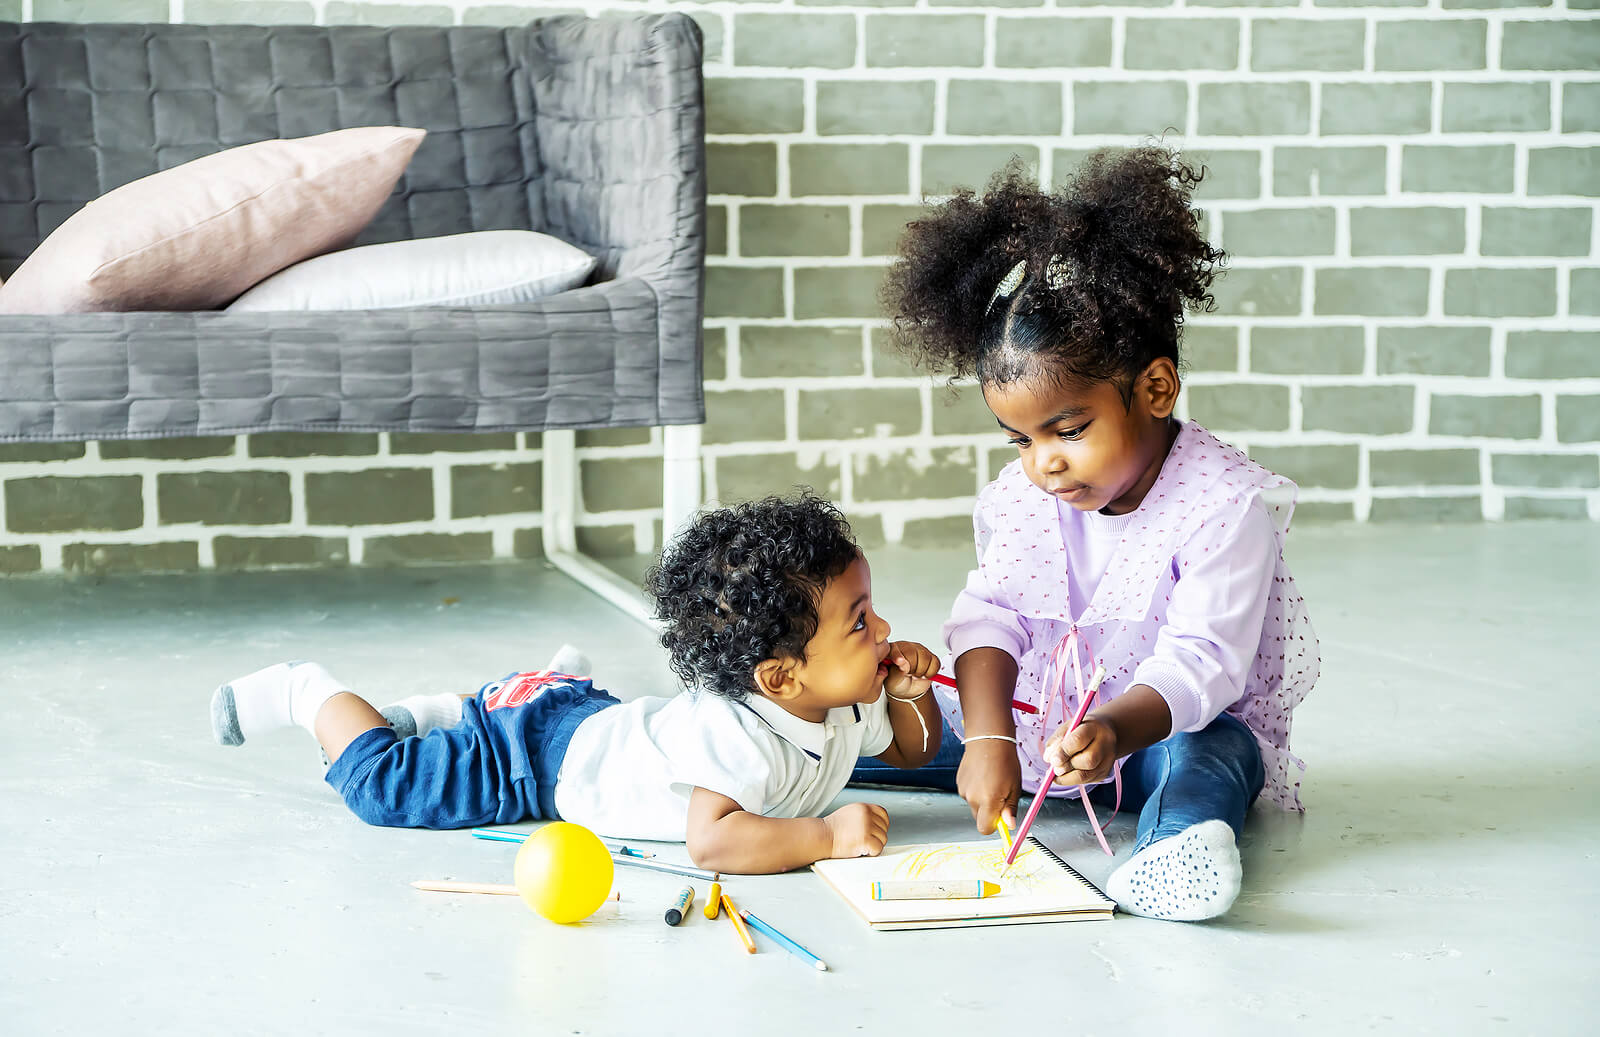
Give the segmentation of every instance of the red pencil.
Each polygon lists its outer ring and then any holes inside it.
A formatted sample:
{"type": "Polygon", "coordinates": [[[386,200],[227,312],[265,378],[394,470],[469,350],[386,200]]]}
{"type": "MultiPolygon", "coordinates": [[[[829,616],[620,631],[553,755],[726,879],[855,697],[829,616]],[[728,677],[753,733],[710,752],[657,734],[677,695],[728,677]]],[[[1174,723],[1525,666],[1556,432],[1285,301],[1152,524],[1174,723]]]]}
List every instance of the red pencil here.
{"type": "MultiPolygon", "coordinates": [[[[936,673],[928,679],[935,683],[948,687],[957,688],[957,682],[954,678],[936,673]]],[[[1014,699],[1011,706],[1018,711],[1035,715],[1039,710],[1033,704],[1014,699]]]]}

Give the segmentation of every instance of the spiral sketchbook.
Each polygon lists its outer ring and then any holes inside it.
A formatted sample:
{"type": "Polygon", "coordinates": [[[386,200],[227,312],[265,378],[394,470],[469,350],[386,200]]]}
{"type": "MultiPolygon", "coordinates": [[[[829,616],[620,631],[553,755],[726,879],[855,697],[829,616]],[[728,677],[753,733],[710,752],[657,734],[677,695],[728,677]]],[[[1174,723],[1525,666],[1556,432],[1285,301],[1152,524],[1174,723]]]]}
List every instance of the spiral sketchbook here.
{"type": "Polygon", "coordinates": [[[813,869],[872,929],[891,930],[999,925],[1110,919],[1116,904],[1044,844],[1030,836],[1010,868],[1004,866],[1005,849],[1001,838],[968,842],[887,847],[880,856],[825,860],[814,863],[813,869]],[[910,879],[980,879],[999,884],[1001,892],[986,898],[876,901],[870,897],[873,882],[910,879]]]}

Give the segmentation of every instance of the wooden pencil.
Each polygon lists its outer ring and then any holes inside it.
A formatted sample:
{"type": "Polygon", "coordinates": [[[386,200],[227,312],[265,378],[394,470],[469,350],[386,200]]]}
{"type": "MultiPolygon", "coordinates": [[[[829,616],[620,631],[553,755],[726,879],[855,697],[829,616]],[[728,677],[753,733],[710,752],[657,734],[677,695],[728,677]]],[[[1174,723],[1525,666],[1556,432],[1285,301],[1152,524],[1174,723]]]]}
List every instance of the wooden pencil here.
{"type": "Polygon", "coordinates": [[[424,879],[415,881],[410,884],[420,890],[443,892],[518,896],[518,889],[513,885],[505,884],[482,883],[424,879]]]}
{"type": "MultiPolygon", "coordinates": [[[[420,890],[428,891],[496,895],[519,895],[519,891],[514,885],[506,884],[463,882],[451,880],[435,880],[426,879],[413,881],[410,885],[420,890]]],[[[607,901],[620,901],[620,891],[614,890],[606,897],[607,901]]]]}

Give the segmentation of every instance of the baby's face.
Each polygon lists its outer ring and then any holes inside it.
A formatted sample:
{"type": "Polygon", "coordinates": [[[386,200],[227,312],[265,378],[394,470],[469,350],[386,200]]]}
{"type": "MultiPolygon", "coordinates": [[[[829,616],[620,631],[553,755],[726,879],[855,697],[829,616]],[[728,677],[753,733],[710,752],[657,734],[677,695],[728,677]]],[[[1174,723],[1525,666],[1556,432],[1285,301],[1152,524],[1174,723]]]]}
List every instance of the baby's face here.
{"type": "Polygon", "coordinates": [[[1123,514],[1136,509],[1159,473],[1166,451],[1165,415],[1155,417],[1136,390],[1132,406],[1126,405],[1117,386],[1107,381],[1088,388],[1063,388],[1046,379],[1036,378],[999,385],[984,384],[984,399],[1012,444],[1017,445],[1024,470],[1035,486],[1079,510],[1123,514]]]}
{"type": "Polygon", "coordinates": [[[860,555],[848,568],[825,587],[819,603],[818,629],[807,645],[805,661],[796,665],[794,673],[806,690],[791,703],[791,711],[807,720],[820,721],[828,709],[877,700],[886,675],[884,665],[888,650],[889,624],[876,614],[872,603],[870,566],[860,555]]]}

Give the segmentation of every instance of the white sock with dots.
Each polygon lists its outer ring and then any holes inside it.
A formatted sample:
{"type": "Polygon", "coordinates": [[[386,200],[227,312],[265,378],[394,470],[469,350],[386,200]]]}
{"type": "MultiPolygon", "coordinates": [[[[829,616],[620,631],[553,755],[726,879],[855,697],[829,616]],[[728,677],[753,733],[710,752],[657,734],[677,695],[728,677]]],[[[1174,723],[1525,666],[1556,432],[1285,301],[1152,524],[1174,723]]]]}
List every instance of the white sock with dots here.
{"type": "Polygon", "coordinates": [[[1160,919],[1192,921],[1220,916],[1231,907],[1240,889],[1242,870],[1234,833],[1226,821],[1210,820],[1192,826],[1175,835],[1150,844],[1115,870],[1108,880],[1106,891],[1124,912],[1160,919]]]}
{"type": "Polygon", "coordinates": [[[222,685],[214,691],[211,702],[211,716],[214,735],[222,745],[240,745],[247,739],[272,730],[298,725],[315,734],[314,721],[321,706],[332,696],[350,690],[319,664],[307,662],[292,662],[273,665],[222,685]]]}

